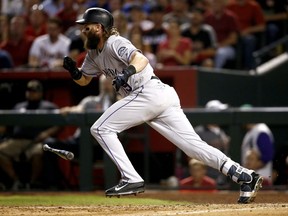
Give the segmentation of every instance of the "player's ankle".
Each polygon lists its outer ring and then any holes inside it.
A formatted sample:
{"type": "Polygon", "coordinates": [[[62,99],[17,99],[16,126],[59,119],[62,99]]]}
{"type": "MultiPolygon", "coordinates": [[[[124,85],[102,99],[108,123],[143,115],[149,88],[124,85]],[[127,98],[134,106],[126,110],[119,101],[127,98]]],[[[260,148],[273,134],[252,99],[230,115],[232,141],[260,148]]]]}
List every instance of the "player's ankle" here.
{"type": "Polygon", "coordinates": [[[249,170],[243,167],[239,164],[229,159],[223,163],[220,169],[220,170],[224,175],[228,176],[235,182],[240,184],[244,182],[247,183],[251,182],[252,180],[252,176],[250,175],[254,172],[253,170],[249,170]]]}

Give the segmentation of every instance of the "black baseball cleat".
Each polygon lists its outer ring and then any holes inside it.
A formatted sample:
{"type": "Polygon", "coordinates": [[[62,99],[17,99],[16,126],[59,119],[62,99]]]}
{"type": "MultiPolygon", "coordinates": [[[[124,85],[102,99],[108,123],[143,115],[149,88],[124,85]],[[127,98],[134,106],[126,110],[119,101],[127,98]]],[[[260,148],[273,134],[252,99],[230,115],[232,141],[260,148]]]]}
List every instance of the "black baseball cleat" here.
{"type": "Polygon", "coordinates": [[[145,183],[143,182],[130,183],[126,181],[119,181],[121,182],[117,185],[111,188],[106,190],[105,192],[106,196],[110,196],[109,197],[113,196],[117,196],[119,197],[123,195],[132,195],[132,194],[136,195],[139,193],[143,193],[145,190],[145,183]]]}
{"type": "Polygon", "coordinates": [[[256,197],[257,193],[260,188],[262,188],[263,177],[258,174],[257,175],[254,171],[251,175],[252,177],[252,181],[244,183],[241,184],[240,189],[240,196],[237,203],[246,204],[253,202],[256,197]]]}

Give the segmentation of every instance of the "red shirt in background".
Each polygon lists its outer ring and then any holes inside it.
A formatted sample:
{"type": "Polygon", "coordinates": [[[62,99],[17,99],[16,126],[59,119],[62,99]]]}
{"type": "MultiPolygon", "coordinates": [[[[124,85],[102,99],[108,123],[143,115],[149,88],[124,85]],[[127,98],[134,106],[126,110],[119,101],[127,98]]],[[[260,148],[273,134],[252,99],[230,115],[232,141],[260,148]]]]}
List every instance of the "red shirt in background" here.
{"type": "Polygon", "coordinates": [[[67,10],[63,9],[59,11],[56,15],[62,22],[62,32],[65,33],[70,27],[75,25],[75,21],[77,18],[77,11],[75,10],[67,10]]]}
{"type": "Polygon", "coordinates": [[[25,35],[28,36],[32,37],[34,39],[39,36],[43,35],[47,33],[46,28],[46,24],[44,25],[42,25],[40,29],[36,32],[34,28],[31,25],[27,26],[26,30],[25,31],[25,35]]]}
{"type": "Polygon", "coordinates": [[[205,16],[204,22],[207,24],[211,25],[214,29],[216,33],[218,43],[219,42],[220,43],[226,39],[228,35],[232,33],[233,32],[239,33],[239,21],[236,15],[232,12],[228,10],[224,10],[223,14],[218,18],[211,12],[208,12],[205,16]]]}
{"type": "MultiPolygon", "coordinates": [[[[182,37],[179,41],[178,45],[177,45],[176,49],[174,49],[176,52],[183,56],[184,54],[187,50],[190,51],[192,50],[192,43],[190,39],[188,38],[182,37]]],[[[160,62],[165,66],[178,66],[180,65],[176,59],[172,57],[170,57],[168,58],[164,59],[160,62]]],[[[164,41],[158,45],[158,51],[164,50],[168,50],[172,48],[169,47],[169,37],[168,39],[164,41]]]]}
{"type": "Polygon", "coordinates": [[[13,41],[9,40],[1,45],[1,48],[9,52],[12,58],[14,65],[14,67],[24,66],[28,64],[28,60],[29,52],[31,46],[33,42],[33,38],[31,37],[24,37],[17,43],[16,43],[13,41]]]}
{"type": "Polygon", "coordinates": [[[240,29],[241,31],[246,29],[252,26],[260,25],[264,25],[265,23],[264,15],[262,10],[260,6],[257,2],[251,1],[245,1],[247,2],[243,5],[240,5],[234,1],[229,4],[228,3],[227,9],[228,9],[238,16],[240,27],[240,29]]]}

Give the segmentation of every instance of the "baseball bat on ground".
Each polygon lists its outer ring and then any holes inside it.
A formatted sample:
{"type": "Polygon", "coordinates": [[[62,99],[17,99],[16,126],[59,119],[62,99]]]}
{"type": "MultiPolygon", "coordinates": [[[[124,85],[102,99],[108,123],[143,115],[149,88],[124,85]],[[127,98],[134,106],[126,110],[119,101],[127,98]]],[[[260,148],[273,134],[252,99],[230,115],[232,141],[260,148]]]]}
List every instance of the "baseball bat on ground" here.
{"type": "Polygon", "coordinates": [[[74,154],[72,152],[64,150],[57,149],[50,147],[46,144],[43,145],[43,150],[45,151],[49,151],[56,154],[62,158],[66,160],[72,160],[74,158],[74,154]]]}

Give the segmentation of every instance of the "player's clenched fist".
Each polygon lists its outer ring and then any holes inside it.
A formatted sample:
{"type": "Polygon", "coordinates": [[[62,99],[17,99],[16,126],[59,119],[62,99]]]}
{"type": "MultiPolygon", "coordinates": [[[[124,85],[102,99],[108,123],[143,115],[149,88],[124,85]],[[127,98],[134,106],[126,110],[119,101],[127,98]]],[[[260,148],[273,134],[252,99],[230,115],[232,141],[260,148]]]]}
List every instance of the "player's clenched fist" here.
{"type": "Polygon", "coordinates": [[[75,80],[79,80],[82,76],[82,75],[81,71],[77,68],[76,63],[76,62],[69,57],[67,56],[65,56],[63,60],[63,67],[70,72],[71,77],[75,80]]]}
{"type": "Polygon", "coordinates": [[[125,85],[126,83],[127,85],[128,78],[132,75],[136,73],[136,70],[134,66],[133,65],[129,65],[126,69],[123,70],[122,74],[118,74],[114,79],[113,81],[113,85],[116,91],[119,91],[120,87],[125,85]]]}

